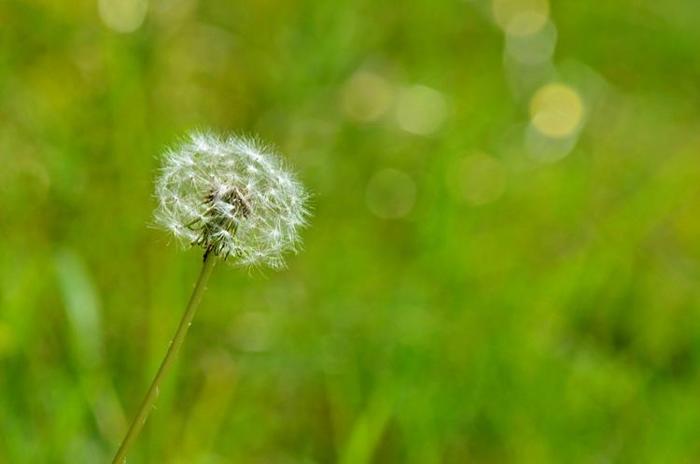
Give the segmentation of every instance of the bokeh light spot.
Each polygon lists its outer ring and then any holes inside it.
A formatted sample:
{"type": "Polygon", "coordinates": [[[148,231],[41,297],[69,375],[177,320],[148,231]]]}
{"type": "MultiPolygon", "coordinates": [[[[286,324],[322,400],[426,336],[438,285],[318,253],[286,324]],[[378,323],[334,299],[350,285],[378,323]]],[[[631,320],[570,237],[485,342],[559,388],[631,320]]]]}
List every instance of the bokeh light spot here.
{"type": "Polygon", "coordinates": [[[582,99],[578,92],[570,86],[559,83],[551,83],[543,86],[535,93],[530,102],[530,113],[532,126],[544,135],[554,138],[563,138],[571,136],[579,127],[584,115],[584,108],[582,99]]]}
{"type": "Polygon", "coordinates": [[[555,49],[557,37],[557,32],[556,28],[550,21],[536,33],[525,36],[520,36],[508,35],[506,38],[506,52],[519,63],[527,65],[534,65],[544,63],[550,61],[555,49]]]}
{"type": "Polygon", "coordinates": [[[436,90],[426,86],[420,85],[416,85],[402,89],[399,94],[396,111],[396,116],[397,122],[400,128],[407,132],[419,135],[429,135],[435,133],[442,125],[446,117],[447,109],[447,105],[443,94],[436,90]]]}
{"type": "Polygon", "coordinates": [[[478,153],[461,159],[447,174],[448,185],[454,196],[475,206],[487,204],[495,201],[502,196],[506,188],[507,180],[507,172],[502,162],[498,159],[482,153],[478,153]]]}
{"type": "Polygon", "coordinates": [[[144,21],[148,8],[148,0],[98,0],[98,12],[104,24],[115,31],[122,33],[129,33],[138,29],[144,21]]]}
{"type": "Polygon", "coordinates": [[[506,34],[516,36],[525,36],[537,33],[544,27],[548,20],[549,16],[549,5],[547,0],[493,0],[492,5],[492,10],[495,21],[506,34]]]}
{"type": "Polygon", "coordinates": [[[553,138],[545,135],[531,125],[528,125],[525,131],[525,146],[528,153],[535,160],[545,163],[553,163],[565,157],[570,154],[576,145],[578,138],[574,136],[562,138],[553,138]]]}
{"type": "Polygon", "coordinates": [[[341,91],[340,100],[341,109],[346,116],[351,119],[362,122],[370,122],[375,121],[382,117],[387,111],[391,104],[393,96],[392,86],[380,75],[367,71],[358,71],[346,82],[341,91]]]}
{"type": "Polygon", "coordinates": [[[368,183],[366,193],[366,200],[369,210],[378,217],[385,219],[395,219],[404,217],[410,213],[415,203],[416,193],[416,185],[412,178],[404,172],[394,169],[386,169],[376,172],[368,183]]]}

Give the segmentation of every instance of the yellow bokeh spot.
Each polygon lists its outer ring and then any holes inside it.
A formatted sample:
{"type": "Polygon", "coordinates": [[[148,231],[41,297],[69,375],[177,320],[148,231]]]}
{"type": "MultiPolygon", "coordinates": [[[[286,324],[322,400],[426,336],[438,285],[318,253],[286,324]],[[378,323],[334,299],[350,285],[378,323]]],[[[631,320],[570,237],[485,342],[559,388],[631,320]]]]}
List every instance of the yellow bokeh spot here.
{"type": "Polygon", "coordinates": [[[534,34],[541,30],[547,22],[549,17],[549,5],[548,0],[493,0],[492,5],[492,10],[495,21],[506,34],[516,36],[526,36],[534,34]]]}
{"type": "Polygon", "coordinates": [[[98,12],[104,24],[115,31],[123,33],[129,33],[138,29],[144,21],[148,8],[148,0],[98,0],[98,12]]]}
{"type": "Polygon", "coordinates": [[[579,128],[584,116],[584,107],[582,99],[578,92],[570,86],[559,83],[551,83],[543,86],[535,93],[530,102],[530,114],[532,126],[542,134],[552,138],[564,138],[570,136],[579,128]]]}
{"type": "Polygon", "coordinates": [[[402,89],[399,93],[396,108],[396,118],[398,126],[403,130],[410,133],[420,135],[430,135],[436,132],[442,127],[447,115],[447,103],[445,98],[442,93],[432,88],[422,85],[415,85],[402,89]]]}
{"type": "Polygon", "coordinates": [[[384,115],[390,107],[393,97],[393,90],[391,85],[381,76],[368,71],[358,71],[346,82],[341,91],[340,100],[341,109],[346,116],[357,121],[366,122],[376,121],[384,115]]]}

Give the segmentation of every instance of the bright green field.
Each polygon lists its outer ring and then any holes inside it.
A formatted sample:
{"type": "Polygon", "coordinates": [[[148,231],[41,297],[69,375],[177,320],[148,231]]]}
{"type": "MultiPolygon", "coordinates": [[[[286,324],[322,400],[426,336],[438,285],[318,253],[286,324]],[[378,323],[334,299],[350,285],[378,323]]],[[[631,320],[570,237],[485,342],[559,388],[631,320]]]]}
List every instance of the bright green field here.
{"type": "Polygon", "coordinates": [[[108,463],[167,346],[200,268],[201,250],[182,251],[168,234],[152,226],[153,184],[163,150],[194,128],[258,134],[284,154],[312,193],[313,219],[303,233],[304,249],[283,272],[219,265],[176,365],[128,463],[220,464],[367,463],[691,463],[700,461],[700,10],[697,0],[618,0],[601,2],[546,0],[328,0],[239,2],[228,0],[0,0],[0,463],[108,463]]]}

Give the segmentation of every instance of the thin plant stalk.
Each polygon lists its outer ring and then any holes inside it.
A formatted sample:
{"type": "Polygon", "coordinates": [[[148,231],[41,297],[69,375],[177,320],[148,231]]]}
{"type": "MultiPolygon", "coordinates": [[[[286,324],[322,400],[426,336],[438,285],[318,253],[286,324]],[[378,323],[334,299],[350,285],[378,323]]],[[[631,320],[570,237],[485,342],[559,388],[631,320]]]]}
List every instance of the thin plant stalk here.
{"type": "Polygon", "coordinates": [[[207,251],[204,256],[203,265],[191,296],[173,339],[140,407],[127,432],[111,464],[122,464],[126,462],[126,455],[142,429],[159,395],[159,390],[163,379],[171,369],[177,354],[184,340],[202,298],[208,280],[212,272],[217,258],[214,254],[207,251]]]}

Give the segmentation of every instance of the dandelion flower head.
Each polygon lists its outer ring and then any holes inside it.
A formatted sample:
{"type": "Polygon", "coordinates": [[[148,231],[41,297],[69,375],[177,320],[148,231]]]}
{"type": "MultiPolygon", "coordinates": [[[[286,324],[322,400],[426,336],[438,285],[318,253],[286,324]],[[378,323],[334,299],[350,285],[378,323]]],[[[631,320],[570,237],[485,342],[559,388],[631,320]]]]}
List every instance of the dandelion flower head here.
{"type": "Polygon", "coordinates": [[[224,138],[210,133],[192,132],[183,143],[167,152],[161,172],[156,184],[157,207],[155,217],[157,223],[171,232],[185,244],[204,247],[206,254],[213,253],[219,256],[233,258],[235,263],[246,266],[265,265],[275,268],[284,267],[284,252],[297,252],[299,244],[299,229],[305,225],[307,195],[303,187],[275,154],[254,139],[232,136],[224,138]]]}

